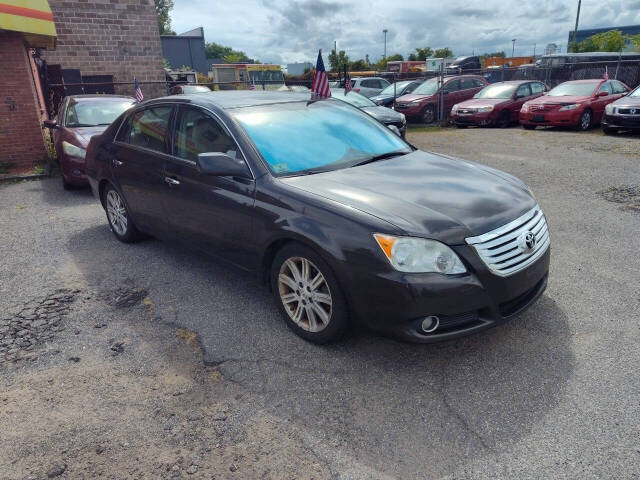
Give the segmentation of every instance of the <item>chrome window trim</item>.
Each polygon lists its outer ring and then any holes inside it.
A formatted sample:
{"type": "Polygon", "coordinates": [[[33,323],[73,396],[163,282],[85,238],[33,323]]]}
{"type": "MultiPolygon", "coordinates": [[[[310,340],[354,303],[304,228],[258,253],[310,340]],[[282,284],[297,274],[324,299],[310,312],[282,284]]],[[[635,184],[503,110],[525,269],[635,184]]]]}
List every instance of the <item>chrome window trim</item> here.
{"type": "Polygon", "coordinates": [[[145,105],[135,109],[128,115],[124,118],[114,136],[113,144],[127,147],[147,153],[159,154],[170,159],[178,160],[189,164],[195,166],[196,162],[176,156],[171,153],[161,152],[134,145],[116,140],[119,136],[120,130],[130,117],[138,111],[150,108],[166,106],[171,106],[171,108],[183,106],[203,110],[213,115],[218,122],[229,136],[233,139],[239,150],[242,155],[243,159],[249,170],[251,175],[251,180],[255,181],[256,177],[243,149],[236,137],[221,117],[215,112],[206,107],[198,105],[193,105],[188,103],[176,102],[161,103],[145,105]]]}

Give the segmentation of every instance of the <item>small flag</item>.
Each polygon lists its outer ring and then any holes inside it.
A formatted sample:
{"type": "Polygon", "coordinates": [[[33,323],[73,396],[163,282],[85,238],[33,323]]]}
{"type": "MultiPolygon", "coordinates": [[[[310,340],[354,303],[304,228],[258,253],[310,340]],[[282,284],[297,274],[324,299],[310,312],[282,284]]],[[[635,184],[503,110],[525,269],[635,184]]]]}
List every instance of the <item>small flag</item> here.
{"type": "Polygon", "coordinates": [[[136,78],[134,76],[135,96],[136,100],[139,102],[143,101],[144,97],[139,84],[138,83],[136,78]]]}
{"type": "Polygon", "coordinates": [[[317,61],[316,68],[312,85],[312,95],[319,97],[331,97],[331,92],[329,86],[328,78],[325,69],[321,54],[321,50],[319,50],[317,61]]]}
{"type": "Polygon", "coordinates": [[[608,66],[605,66],[605,69],[604,80],[608,80],[609,79],[608,72],[608,66]]]}
{"type": "Polygon", "coordinates": [[[344,68],[344,89],[345,95],[350,91],[352,90],[352,87],[350,78],[347,70],[347,66],[345,63],[344,68]]]}

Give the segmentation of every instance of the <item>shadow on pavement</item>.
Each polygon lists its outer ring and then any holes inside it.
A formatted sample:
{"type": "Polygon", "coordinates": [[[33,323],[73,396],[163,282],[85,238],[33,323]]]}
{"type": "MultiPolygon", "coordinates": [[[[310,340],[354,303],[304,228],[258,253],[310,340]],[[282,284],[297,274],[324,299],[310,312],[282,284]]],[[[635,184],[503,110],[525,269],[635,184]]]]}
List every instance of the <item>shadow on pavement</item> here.
{"type": "Polygon", "coordinates": [[[407,344],[365,333],[357,333],[338,344],[320,347],[303,341],[287,329],[273,303],[270,293],[253,276],[209,259],[152,239],[135,245],[124,245],[111,236],[105,221],[104,225],[85,229],[71,237],[67,247],[90,286],[99,290],[112,290],[128,282],[147,289],[156,321],[169,321],[198,333],[205,352],[205,361],[218,365],[224,378],[255,394],[261,408],[310,432],[317,454],[331,456],[333,451],[347,452],[348,461],[396,476],[417,477],[446,475],[469,460],[504,450],[528,434],[560,401],[575,365],[565,312],[546,295],[529,311],[505,325],[465,339],[434,345],[407,344]]]}

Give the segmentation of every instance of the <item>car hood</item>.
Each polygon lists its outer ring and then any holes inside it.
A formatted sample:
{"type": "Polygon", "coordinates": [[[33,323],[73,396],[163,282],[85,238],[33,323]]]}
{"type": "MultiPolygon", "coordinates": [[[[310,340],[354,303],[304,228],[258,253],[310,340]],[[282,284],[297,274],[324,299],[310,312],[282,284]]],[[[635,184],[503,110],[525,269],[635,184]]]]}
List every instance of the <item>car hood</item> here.
{"type": "Polygon", "coordinates": [[[92,136],[98,135],[104,132],[108,126],[106,125],[104,126],[83,127],[69,128],[69,130],[81,144],[84,149],[88,146],[90,140],[92,136]]]}
{"type": "Polygon", "coordinates": [[[375,118],[379,121],[383,123],[391,123],[402,122],[403,115],[389,108],[382,106],[371,106],[367,107],[362,107],[362,110],[369,114],[375,118]]]}
{"type": "Polygon", "coordinates": [[[473,98],[462,102],[458,104],[458,108],[477,108],[489,106],[496,106],[511,101],[508,99],[482,99],[478,98],[478,99],[473,98]]]}
{"type": "Polygon", "coordinates": [[[409,102],[420,101],[433,98],[435,94],[434,95],[412,94],[408,94],[400,97],[395,100],[398,102],[409,102]]]}
{"type": "Polygon", "coordinates": [[[614,102],[612,103],[617,107],[622,107],[626,106],[633,107],[640,107],[640,97],[632,97],[624,96],[626,97],[622,97],[614,102]]]}
{"type": "Polygon", "coordinates": [[[408,234],[436,239],[452,245],[463,244],[466,237],[480,235],[514,220],[535,206],[535,200],[523,183],[511,175],[471,162],[417,150],[409,154],[360,166],[322,173],[281,179],[286,184],[360,210],[387,221],[408,234]]]}
{"type": "Polygon", "coordinates": [[[590,96],[552,96],[544,95],[532,100],[531,100],[526,103],[530,104],[568,104],[581,103],[586,101],[590,99],[590,96]]]}

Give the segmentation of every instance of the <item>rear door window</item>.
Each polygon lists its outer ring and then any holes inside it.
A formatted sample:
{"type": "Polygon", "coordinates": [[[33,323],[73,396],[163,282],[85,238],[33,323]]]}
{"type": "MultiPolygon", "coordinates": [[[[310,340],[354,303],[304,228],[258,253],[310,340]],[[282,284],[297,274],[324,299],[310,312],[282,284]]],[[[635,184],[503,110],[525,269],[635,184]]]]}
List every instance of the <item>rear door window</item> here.
{"type": "Polygon", "coordinates": [[[173,108],[169,106],[158,106],[149,108],[135,112],[131,118],[130,125],[126,136],[121,140],[128,144],[162,153],[167,153],[167,140],[169,121],[173,108]]]}
{"type": "Polygon", "coordinates": [[[626,88],[621,82],[617,81],[613,81],[611,82],[612,84],[613,92],[617,94],[624,93],[628,92],[626,88]]]}

